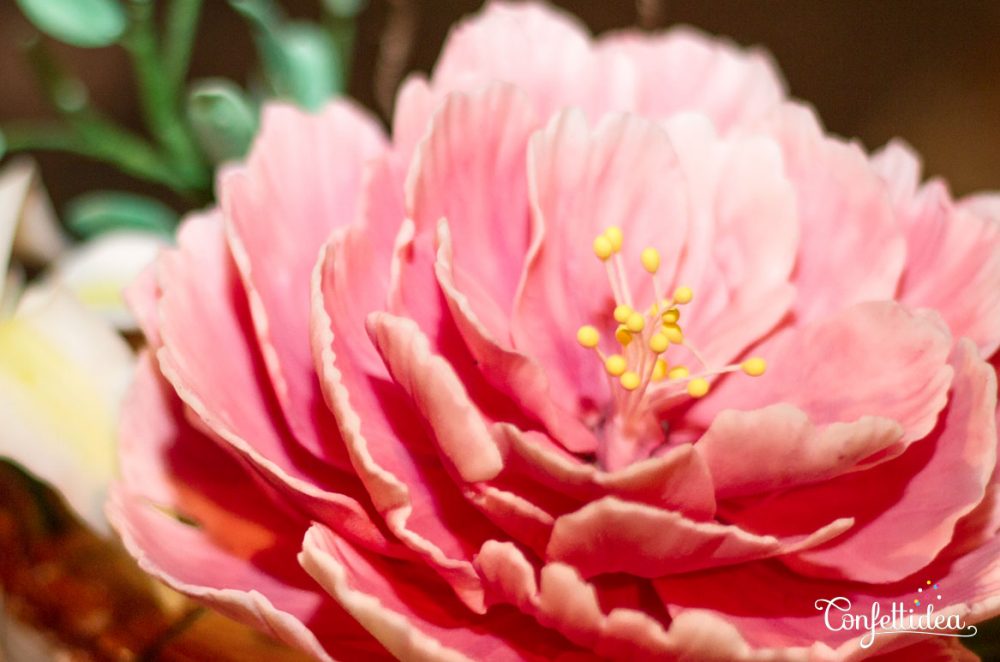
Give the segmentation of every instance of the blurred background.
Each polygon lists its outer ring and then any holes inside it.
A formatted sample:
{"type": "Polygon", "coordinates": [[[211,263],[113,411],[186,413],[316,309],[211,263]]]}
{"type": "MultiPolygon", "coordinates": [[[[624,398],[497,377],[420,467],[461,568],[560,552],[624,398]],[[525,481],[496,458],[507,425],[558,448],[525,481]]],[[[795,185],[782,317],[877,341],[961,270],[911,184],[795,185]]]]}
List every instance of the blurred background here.
{"type": "MultiPolygon", "coordinates": [[[[793,95],[814,104],[831,132],[861,139],[870,150],[894,136],[903,136],[924,156],[927,175],[945,175],[958,195],[985,188],[1000,188],[1000,59],[996,40],[1000,30],[1000,3],[989,0],[840,0],[836,2],[777,0],[621,0],[562,0],[555,3],[581,17],[595,33],[637,25],[652,30],[682,22],[746,45],[759,45],[769,50],[780,64],[793,95]]],[[[477,0],[371,0],[360,15],[348,92],[385,118],[389,115],[396,85],[408,71],[430,69],[451,24],[482,5],[477,0]]],[[[76,49],[48,40],[53,53],[89,85],[93,105],[127,126],[139,130],[141,116],[127,55],[122,48],[76,49]]],[[[191,78],[224,76],[245,84],[255,61],[253,40],[244,20],[223,0],[206,1],[191,66],[191,78]]],[[[19,46],[36,33],[11,0],[0,0],[0,123],[16,119],[47,117],[51,113],[19,46]]],[[[140,183],[112,169],[82,158],[60,154],[40,155],[43,177],[59,210],[73,196],[95,188],[130,190],[150,194],[182,211],[191,204],[156,186],[140,183]]],[[[319,19],[319,0],[282,0],[290,17],[319,19]]]]}
{"type": "MultiPolygon", "coordinates": [[[[636,26],[651,31],[682,23],[769,51],[781,67],[792,95],[813,104],[831,132],[860,139],[870,150],[897,136],[904,138],[924,157],[926,176],[945,176],[958,196],[981,189],[1000,189],[1000,3],[995,0],[754,0],[559,0],[554,3],[580,17],[594,33],[636,26]]],[[[14,640],[33,650],[59,643],[52,660],[231,660],[262,659],[290,662],[304,658],[150,583],[119,548],[82,527],[53,492],[12,465],[0,461],[0,659],[42,661],[41,653],[11,653],[14,640]]],[[[0,0],[0,126],[73,120],[72,110],[61,117],[50,105],[51,96],[71,106],[80,102],[78,85],[55,91],[38,79],[78,78],[87,86],[91,105],[103,116],[170,152],[170,135],[148,136],[149,108],[142,108],[131,55],[121,45],[79,49],[39,35],[14,0],[0,0]]],[[[483,4],[475,0],[279,0],[288,20],[303,19],[340,30],[320,8],[349,7],[348,38],[339,44],[353,60],[345,91],[385,120],[390,117],[396,88],[408,72],[430,70],[451,25],[483,4]]],[[[180,213],[208,203],[208,168],[195,156],[194,184],[169,187],[130,177],[112,166],[69,153],[34,153],[56,210],[69,218],[70,201],[93,190],[116,190],[151,196],[180,213]]],[[[204,0],[187,80],[225,77],[253,95],[263,84],[252,18],[233,9],[235,5],[266,6],[269,0],[204,0]]],[[[984,659],[1000,659],[1000,624],[998,620],[971,643],[984,659]]],[[[83,237],[107,228],[97,225],[72,227],[83,237]]],[[[159,31],[170,21],[160,14],[153,17],[159,31]]],[[[20,0],[41,7],[57,0],[20,0]]]]}

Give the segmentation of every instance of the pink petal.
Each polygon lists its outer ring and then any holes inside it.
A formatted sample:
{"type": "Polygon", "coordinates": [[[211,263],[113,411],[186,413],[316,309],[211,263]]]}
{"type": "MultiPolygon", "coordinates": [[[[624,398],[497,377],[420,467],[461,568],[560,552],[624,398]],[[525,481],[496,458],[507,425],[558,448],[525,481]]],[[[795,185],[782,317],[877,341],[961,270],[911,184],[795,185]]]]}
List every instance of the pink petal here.
{"type": "Polygon", "coordinates": [[[254,340],[245,335],[251,324],[242,289],[224,241],[220,214],[193,216],[178,231],[178,249],[164,253],[160,261],[160,333],[164,344],[157,352],[160,368],[182,399],[210,431],[249,461],[278,489],[293,494],[319,521],[343,522],[345,527],[361,536],[368,544],[387,550],[390,545],[361,502],[368,500],[356,478],[319,463],[289,438],[254,340]]]}
{"type": "Polygon", "coordinates": [[[880,583],[895,581],[929,564],[953,538],[957,522],[982,502],[996,463],[996,381],[991,369],[977,357],[974,346],[967,340],[959,342],[950,361],[955,371],[950,402],[930,436],[910,445],[902,456],[868,469],[823,482],[726,509],[727,518],[754,531],[778,535],[811,529],[834,517],[854,517],[859,525],[830,546],[801,553],[787,561],[802,573],[880,583]],[[941,476],[948,476],[948,490],[941,490],[941,476]]]}
{"type": "Polygon", "coordinates": [[[312,287],[313,307],[313,348],[327,404],[334,413],[358,475],[390,530],[406,545],[452,584],[458,595],[474,610],[482,610],[482,590],[469,560],[483,539],[497,532],[464,499],[441,464],[441,460],[404,391],[398,385],[366,373],[349,352],[350,341],[363,321],[358,318],[376,305],[378,300],[360,299],[347,303],[336,296],[342,287],[349,289],[354,277],[364,277],[366,272],[344,268],[347,250],[364,230],[353,229],[335,233],[314,275],[312,287]],[[462,521],[461,529],[452,523],[462,521]]]}
{"type": "Polygon", "coordinates": [[[161,343],[159,336],[159,322],[158,309],[160,294],[158,280],[158,269],[157,262],[155,261],[146,267],[125,291],[124,295],[126,302],[147,342],[153,349],[158,348],[161,343]]]}
{"type": "Polygon", "coordinates": [[[767,53],[752,50],[742,51],[733,45],[705,35],[690,28],[680,27],[659,34],[647,35],[636,32],[613,34],[600,40],[599,51],[625,57],[636,69],[634,112],[655,117],[667,117],[681,112],[694,111],[705,115],[724,132],[736,127],[752,125],[785,98],[785,87],[779,72],[767,53]]]}
{"type": "Polygon", "coordinates": [[[409,172],[407,183],[407,210],[418,234],[435,234],[439,219],[448,218],[455,247],[455,276],[459,290],[480,292],[485,295],[472,299],[472,306],[494,334],[505,340],[508,332],[506,323],[527,248],[529,232],[525,146],[537,122],[530,104],[521,91],[506,85],[494,85],[473,95],[450,94],[435,116],[426,139],[420,144],[409,172]]]}
{"type": "Polygon", "coordinates": [[[801,321],[813,320],[858,302],[893,298],[902,273],[906,254],[905,240],[892,211],[884,184],[871,168],[861,147],[824,136],[817,118],[805,107],[786,104],[768,122],[769,130],[783,149],[788,176],[798,194],[801,239],[794,284],[799,292],[794,311],[801,321]]]}
{"type": "Polygon", "coordinates": [[[851,518],[836,519],[806,535],[791,536],[781,539],[771,536],[759,536],[738,527],[711,522],[696,522],[677,513],[621,500],[615,497],[605,497],[556,520],[547,552],[547,558],[572,564],[585,578],[604,573],[623,572],[642,577],[656,577],[787,554],[817,546],[836,538],[853,525],[851,518]]]}
{"type": "Polygon", "coordinates": [[[388,650],[399,659],[433,661],[502,660],[551,660],[569,647],[558,635],[548,632],[517,612],[498,609],[483,616],[473,615],[448,595],[427,574],[412,566],[393,565],[361,554],[322,526],[315,525],[308,531],[299,560],[308,573],[318,581],[343,608],[355,618],[388,650]]]}
{"type": "Polygon", "coordinates": [[[343,100],[331,103],[321,115],[310,116],[289,106],[275,105],[265,109],[262,128],[245,168],[232,171],[220,179],[220,195],[226,216],[229,243],[247,291],[253,323],[279,404],[298,443],[315,455],[349,471],[350,463],[342,445],[337,440],[336,423],[323,402],[309,347],[309,301],[307,297],[311,272],[320,249],[333,228],[355,222],[360,210],[363,173],[367,162],[385,151],[384,138],[376,122],[363,111],[343,100]]]}
{"type": "MultiPolygon", "coordinates": [[[[816,426],[804,411],[788,404],[778,404],[747,412],[724,410],[718,414],[695,447],[708,466],[719,499],[776,491],[792,486],[828,479],[851,470],[863,461],[897,445],[903,435],[903,428],[895,420],[874,416],[865,416],[849,423],[834,423],[816,426]],[[747,463],[747,457],[754,457],[753,463],[747,463]]],[[[897,450],[901,452],[903,445],[899,444],[897,450]]]]}
{"type": "Polygon", "coordinates": [[[575,343],[576,329],[583,324],[594,324],[600,329],[614,330],[612,311],[615,305],[604,265],[593,255],[592,240],[608,226],[620,226],[625,238],[622,254],[637,307],[653,301],[651,278],[640,266],[639,255],[649,245],[660,250],[663,269],[657,276],[662,291],[668,290],[687,235],[687,203],[682,175],[666,132],[654,123],[631,116],[609,117],[591,133],[581,113],[570,111],[557,116],[544,131],[534,136],[529,152],[532,209],[536,228],[523,282],[513,313],[512,330],[515,347],[538,360],[546,369],[553,395],[562,408],[571,411],[598,408],[610,398],[606,378],[595,356],[575,343]]]}

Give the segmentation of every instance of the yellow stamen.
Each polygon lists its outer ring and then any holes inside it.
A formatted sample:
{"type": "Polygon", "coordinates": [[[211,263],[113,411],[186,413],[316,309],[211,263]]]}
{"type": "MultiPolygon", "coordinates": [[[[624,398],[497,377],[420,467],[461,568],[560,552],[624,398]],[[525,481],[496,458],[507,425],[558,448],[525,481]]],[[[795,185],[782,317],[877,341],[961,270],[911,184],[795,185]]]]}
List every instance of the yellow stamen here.
{"type": "Polygon", "coordinates": [[[654,365],[652,376],[652,380],[656,382],[661,381],[666,377],[669,367],[667,361],[658,358],[654,365]]]}
{"type": "Polygon", "coordinates": [[[625,325],[630,332],[637,333],[641,332],[645,326],[645,322],[644,318],[640,313],[632,312],[626,320],[625,325]]]}
{"type": "Polygon", "coordinates": [[[688,368],[684,366],[677,366],[669,370],[668,374],[668,378],[672,380],[679,380],[687,378],[690,374],[688,368]]]}
{"type": "Polygon", "coordinates": [[[650,350],[657,354],[660,354],[667,350],[670,343],[668,337],[661,333],[656,333],[650,337],[649,344],[650,350]]]}
{"type": "Polygon", "coordinates": [[[620,377],[620,383],[626,390],[633,391],[638,387],[641,381],[639,375],[632,371],[625,371],[620,377]]]}
{"type": "Polygon", "coordinates": [[[741,370],[747,375],[755,377],[763,375],[765,373],[767,366],[766,361],[760,357],[753,357],[742,362],[740,365],[741,370]]]}
{"type": "Polygon", "coordinates": [[[580,327],[577,333],[577,340],[583,347],[591,349],[596,348],[599,343],[600,335],[597,329],[593,326],[589,325],[585,325],[580,327]]]}
{"type": "Polygon", "coordinates": [[[627,346],[632,340],[632,335],[628,329],[624,326],[620,326],[616,329],[615,336],[617,341],[623,346],[627,346]]]}
{"type": "Polygon", "coordinates": [[[630,315],[634,312],[630,306],[622,304],[615,307],[613,314],[614,318],[618,323],[623,324],[627,321],[630,315]]]}
{"type": "Polygon", "coordinates": [[[643,267],[651,274],[656,273],[660,265],[660,256],[658,251],[655,248],[649,247],[644,249],[640,257],[643,267]]]}
{"type": "Polygon", "coordinates": [[[594,253],[600,260],[605,261],[609,259],[613,255],[614,251],[612,242],[605,236],[601,235],[594,239],[593,246],[594,253]]]}
{"type": "Polygon", "coordinates": [[[680,316],[680,312],[677,308],[672,308],[663,313],[662,320],[664,324],[676,324],[678,321],[680,316]]]}
{"type": "Polygon", "coordinates": [[[617,354],[615,354],[608,357],[605,361],[605,368],[608,374],[618,377],[625,373],[627,367],[627,363],[624,357],[617,354]]]}
{"type": "Polygon", "coordinates": [[[693,298],[693,292],[691,288],[686,286],[681,286],[676,288],[673,297],[674,302],[678,304],[688,304],[693,298]]]}
{"type": "Polygon", "coordinates": [[[623,241],[623,235],[621,229],[616,226],[610,226],[605,230],[604,235],[610,242],[614,252],[619,252],[621,249],[623,241]]]}
{"type": "Polygon", "coordinates": [[[669,341],[674,344],[682,344],[684,340],[683,332],[679,326],[675,324],[664,324],[662,327],[662,332],[669,341]]]}
{"type": "Polygon", "coordinates": [[[687,390],[689,395],[694,398],[700,398],[704,396],[708,393],[710,386],[708,381],[703,378],[695,378],[688,383],[687,390]]]}

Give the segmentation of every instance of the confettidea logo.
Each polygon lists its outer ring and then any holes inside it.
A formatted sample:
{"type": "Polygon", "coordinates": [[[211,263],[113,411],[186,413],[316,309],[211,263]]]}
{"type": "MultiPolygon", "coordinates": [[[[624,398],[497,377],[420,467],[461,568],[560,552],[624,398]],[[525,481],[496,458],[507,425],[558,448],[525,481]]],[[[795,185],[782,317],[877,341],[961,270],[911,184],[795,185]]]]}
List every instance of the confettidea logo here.
{"type": "Polygon", "coordinates": [[[924,586],[918,587],[911,602],[903,601],[891,602],[887,610],[878,602],[873,602],[869,611],[858,613],[853,611],[850,599],[843,597],[815,600],[816,609],[824,612],[825,626],[832,631],[846,631],[865,632],[859,643],[860,647],[866,649],[872,646],[878,635],[897,633],[917,633],[938,636],[968,638],[977,635],[977,628],[964,622],[960,615],[935,613],[935,604],[940,605],[943,595],[942,586],[928,579],[924,586]]]}

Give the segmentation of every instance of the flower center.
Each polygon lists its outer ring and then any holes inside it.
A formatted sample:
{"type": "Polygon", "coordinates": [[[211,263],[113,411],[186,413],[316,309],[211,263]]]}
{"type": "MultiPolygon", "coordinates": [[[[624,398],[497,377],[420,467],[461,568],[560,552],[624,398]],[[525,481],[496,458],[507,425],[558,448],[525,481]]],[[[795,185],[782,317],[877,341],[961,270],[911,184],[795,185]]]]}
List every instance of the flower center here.
{"type": "Polygon", "coordinates": [[[655,248],[647,247],[642,251],[640,261],[652,280],[653,302],[645,310],[635,307],[625,274],[625,267],[621,252],[623,236],[619,227],[609,227],[593,241],[594,255],[604,263],[615,302],[613,316],[618,325],[614,332],[617,351],[607,356],[600,348],[601,334],[595,326],[587,325],[578,328],[577,339],[580,345],[594,351],[607,374],[612,395],[617,404],[618,413],[626,418],[643,411],[646,400],[653,395],[668,397],[685,393],[692,398],[703,398],[710,390],[712,381],[723,374],[740,371],[754,377],[764,374],[767,365],[763,358],[753,357],[738,363],[722,366],[709,366],[703,355],[685,335],[681,326],[681,307],[691,302],[694,294],[691,288],[683,285],[676,288],[670,297],[664,297],[656,276],[660,266],[660,254],[655,248]],[[694,370],[684,365],[671,365],[667,357],[672,346],[684,346],[699,365],[694,370]]]}

